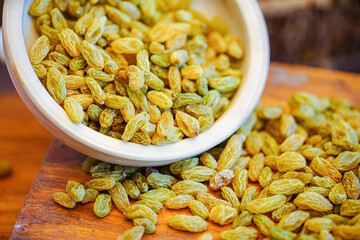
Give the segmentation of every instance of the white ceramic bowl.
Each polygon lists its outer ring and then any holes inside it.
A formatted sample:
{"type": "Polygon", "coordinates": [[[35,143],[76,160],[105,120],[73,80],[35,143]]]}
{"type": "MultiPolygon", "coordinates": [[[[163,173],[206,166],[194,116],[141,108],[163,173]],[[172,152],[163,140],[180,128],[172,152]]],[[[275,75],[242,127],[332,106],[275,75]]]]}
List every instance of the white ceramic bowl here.
{"type": "Polygon", "coordinates": [[[23,101],[36,118],[54,135],[66,144],[87,155],[106,161],[114,163],[135,166],[157,166],[167,164],[179,160],[198,155],[223,141],[236,131],[247,118],[259,100],[266,82],[269,64],[269,41],[265,21],[256,0],[194,0],[191,6],[209,16],[222,15],[229,25],[231,32],[239,36],[245,47],[245,59],[243,65],[244,78],[242,84],[234,97],[228,110],[216,121],[212,127],[195,138],[188,138],[176,143],[161,146],[145,145],[120,141],[94,131],[81,124],[74,124],[70,121],[65,112],[52,98],[43,86],[35,74],[30,63],[28,55],[29,50],[38,36],[35,29],[33,19],[28,15],[27,11],[32,0],[6,0],[4,5],[3,22],[3,37],[5,49],[5,56],[6,64],[14,85],[23,101]]]}

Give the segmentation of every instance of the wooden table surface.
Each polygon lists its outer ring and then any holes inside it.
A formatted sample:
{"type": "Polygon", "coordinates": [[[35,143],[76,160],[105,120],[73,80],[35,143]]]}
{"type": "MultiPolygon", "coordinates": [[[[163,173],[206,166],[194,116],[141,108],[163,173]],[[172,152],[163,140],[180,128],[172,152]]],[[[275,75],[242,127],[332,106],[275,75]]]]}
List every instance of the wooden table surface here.
{"type": "MultiPolygon", "coordinates": [[[[133,225],[114,209],[109,216],[102,219],[96,218],[91,209],[92,204],[80,205],[71,210],[64,209],[52,202],[51,193],[58,191],[63,191],[67,180],[72,179],[83,183],[91,178],[79,170],[84,156],[64,145],[57,140],[53,140],[45,161],[41,164],[50,144],[52,137],[50,133],[40,125],[23,104],[15,92],[0,94],[0,158],[11,162],[13,166],[12,175],[6,178],[0,179],[0,239],[7,239],[13,229],[12,239],[48,239],[57,236],[66,239],[95,239],[99,238],[108,239],[113,239],[127,228],[133,225]],[[14,229],[13,226],[38,171],[41,167],[14,229]]],[[[267,105],[275,103],[285,105],[287,100],[294,91],[305,90],[320,96],[329,96],[346,98],[357,104],[360,104],[360,75],[301,66],[297,66],[277,63],[272,63],[267,84],[261,101],[267,105]]],[[[159,222],[157,226],[157,235],[148,236],[144,239],[176,239],[180,237],[187,239],[193,239],[195,235],[179,232],[168,228],[165,223],[166,219],[162,217],[177,213],[177,211],[163,210],[159,215],[159,222]]],[[[209,230],[218,233],[222,228],[210,223],[209,230]]]]}
{"type": "Polygon", "coordinates": [[[0,92],[0,159],[8,161],[12,164],[12,174],[8,177],[0,179],[0,239],[8,239],[14,224],[38,172],[53,137],[32,115],[23,103],[15,91],[0,92]]]}

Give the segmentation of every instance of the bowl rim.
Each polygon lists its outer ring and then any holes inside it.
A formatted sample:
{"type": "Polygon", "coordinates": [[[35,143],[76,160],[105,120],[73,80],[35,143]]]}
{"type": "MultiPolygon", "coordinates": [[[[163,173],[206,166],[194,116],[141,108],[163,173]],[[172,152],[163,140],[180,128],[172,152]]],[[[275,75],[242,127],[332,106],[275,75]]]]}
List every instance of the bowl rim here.
{"type": "Polygon", "coordinates": [[[257,56],[257,72],[253,71],[254,77],[258,80],[256,89],[251,89],[246,93],[250,98],[248,104],[244,106],[236,106],[231,114],[228,110],[224,115],[229,126],[224,132],[219,126],[221,118],[216,121],[212,127],[195,138],[187,138],[179,142],[159,146],[149,145],[120,141],[99,133],[82,124],[73,124],[66,115],[65,111],[52,98],[41,84],[34,72],[31,65],[26,48],[23,30],[23,19],[25,8],[25,1],[16,1],[6,0],[4,5],[3,22],[3,40],[5,48],[6,65],[14,85],[23,101],[35,117],[53,134],[66,144],[85,154],[105,161],[137,166],[149,164],[153,166],[166,164],[189,157],[196,156],[217,145],[233,134],[247,118],[251,113],[259,100],[265,86],[269,67],[270,57],[269,40],[265,21],[258,4],[255,0],[249,1],[234,0],[246,21],[251,21],[251,28],[248,27],[250,22],[246,23],[249,40],[255,42],[251,45],[259,48],[260,56],[257,56]],[[241,116],[240,121],[235,118],[241,116]],[[179,151],[179,149],[186,149],[186,151],[179,151]]]}

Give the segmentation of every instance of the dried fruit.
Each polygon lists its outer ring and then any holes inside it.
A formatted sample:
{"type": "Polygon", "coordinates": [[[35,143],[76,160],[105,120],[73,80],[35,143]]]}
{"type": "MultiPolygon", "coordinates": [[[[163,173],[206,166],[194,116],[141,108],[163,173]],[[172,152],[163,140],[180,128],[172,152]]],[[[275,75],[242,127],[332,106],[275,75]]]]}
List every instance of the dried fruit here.
{"type": "Polygon", "coordinates": [[[221,204],[214,206],[211,210],[209,215],[209,219],[214,222],[220,225],[227,225],[232,223],[237,215],[237,211],[235,208],[227,206],[225,206],[221,204]]]}
{"type": "Polygon", "coordinates": [[[201,183],[191,180],[183,180],[185,181],[180,181],[172,186],[171,189],[176,195],[185,194],[196,196],[197,193],[202,192],[207,192],[208,189],[207,186],[201,183]]]}
{"type": "Polygon", "coordinates": [[[345,240],[359,239],[360,227],[360,225],[350,226],[344,225],[340,225],[336,227],[335,228],[333,231],[333,235],[334,237],[338,237],[345,240]]]}
{"type": "Polygon", "coordinates": [[[312,178],[311,184],[317,186],[319,186],[325,188],[330,189],[337,184],[336,183],[336,182],[330,178],[328,177],[322,177],[316,176],[312,178]]]}
{"type": "Polygon", "coordinates": [[[262,136],[264,136],[257,131],[252,131],[247,137],[245,143],[245,148],[248,153],[252,155],[254,155],[260,152],[261,148],[261,147],[263,144],[263,140],[262,136]]]}
{"type": "Polygon", "coordinates": [[[119,25],[120,26],[124,26],[122,27],[128,26],[132,18],[118,9],[109,5],[105,5],[105,8],[106,14],[112,22],[113,22],[119,25]]]}
{"type": "Polygon", "coordinates": [[[0,177],[4,177],[9,175],[11,171],[11,165],[10,163],[6,161],[0,160],[0,177]]]}
{"type": "Polygon", "coordinates": [[[146,179],[146,177],[139,172],[135,172],[133,176],[132,175],[132,179],[136,184],[141,192],[142,193],[144,193],[148,191],[149,187],[149,185],[146,179]]]}
{"type": "Polygon", "coordinates": [[[125,37],[125,38],[118,39],[112,42],[111,45],[112,49],[116,52],[122,54],[135,54],[144,48],[144,44],[143,43],[140,39],[136,38],[125,37]]]}
{"type": "Polygon", "coordinates": [[[175,115],[175,119],[177,123],[178,126],[185,135],[189,137],[196,137],[200,132],[200,127],[199,123],[197,119],[193,117],[188,114],[181,111],[176,111],[175,115]]]}
{"type": "Polygon", "coordinates": [[[227,201],[232,204],[232,207],[236,209],[239,213],[240,211],[240,202],[234,191],[230,188],[228,187],[222,187],[221,190],[222,197],[227,201]]]}
{"type": "Polygon", "coordinates": [[[282,180],[278,180],[271,183],[269,187],[269,191],[271,194],[278,195],[288,195],[295,194],[300,192],[304,189],[305,185],[301,180],[295,179],[280,179],[282,180]]]}
{"type": "Polygon", "coordinates": [[[132,65],[131,64],[128,68],[127,74],[129,81],[129,87],[134,91],[139,91],[144,85],[145,80],[144,77],[144,72],[136,66],[132,65]]]}
{"type": "Polygon", "coordinates": [[[326,217],[332,219],[334,223],[338,225],[342,224],[351,225],[358,225],[359,223],[360,218],[360,214],[358,214],[351,219],[349,221],[349,218],[340,216],[336,214],[331,214],[333,215],[326,215],[326,217]],[[337,218],[336,219],[329,217],[332,216],[337,216],[337,218]]]}
{"type": "Polygon", "coordinates": [[[170,97],[168,97],[165,93],[153,90],[148,92],[147,96],[150,101],[156,105],[161,108],[171,108],[173,104],[173,103],[170,97]]]}
{"type": "Polygon", "coordinates": [[[157,76],[154,73],[150,72],[147,74],[145,74],[145,84],[151,88],[155,90],[159,91],[163,90],[164,86],[164,82],[157,76]]]}
{"type": "MultiPolygon", "coordinates": [[[[103,174],[107,174],[113,171],[111,171],[111,170],[113,166],[112,164],[106,162],[102,162],[99,160],[94,159],[90,157],[85,161],[91,160],[95,160],[91,167],[90,168],[88,172],[92,174],[99,173],[103,174]]],[[[102,176],[98,178],[103,178],[103,176],[102,176]]],[[[85,162],[84,163],[85,165],[85,162]]]]}
{"type": "Polygon", "coordinates": [[[191,200],[188,202],[188,206],[193,215],[198,216],[204,219],[207,219],[209,216],[209,211],[207,207],[201,202],[197,200],[191,200]]]}
{"type": "Polygon", "coordinates": [[[275,225],[273,221],[266,216],[261,214],[255,214],[253,221],[258,228],[260,232],[261,233],[265,236],[269,237],[271,235],[271,231],[270,233],[272,227],[275,227],[275,225]]]}
{"type": "MultiPolygon", "coordinates": [[[[313,181],[313,175],[310,173],[299,172],[291,171],[292,172],[288,172],[283,175],[282,176],[283,179],[297,179],[301,180],[304,184],[308,184],[310,183],[314,184],[313,181]]],[[[329,179],[332,181],[330,178],[329,179]]]]}
{"type": "Polygon", "coordinates": [[[248,180],[248,171],[245,169],[242,170],[237,172],[236,171],[232,184],[234,191],[239,198],[242,198],[244,193],[247,188],[248,180]]]}
{"type": "Polygon", "coordinates": [[[280,150],[283,152],[293,151],[297,151],[303,144],[307,137],[302,134],[300,134],[294,133],[286,138],[282,143],[280,146],[280,150]]]}
{"type": "Polygon", "coordinates": [[[303,211],[294,211],[282,217],[280,221],[277,226],[278,227],[285,230],[290,231],[294,231],[300,228],[310,217],[310,213],[303,211]]]}
{"type": "Polygon", "coordinates": [[[305,158],[309,160],[313,160],[314,158],[318,156],[322,156],[324,155],[324,151],[322,149],[316,148],[307,148],[303,150],[302,153],[305,158]]]}
{"type": "Polygon", "coordinates": [[[142,112],[140,113],[139,113],[130,118],[129,122],[127,123],[123,133],[122,136],[122,140],[125,141],[129,141],[134,135],[136,131],[140,129],[140,127],[144,125],[145,123],[149,121],[150,117],[147,112],[142,112]]]}
{"type": "Polygon", "coordinates": [[[221,204],[222,205],[231,207],[232,205],[228,202],[221,199],[217,198],[211,194],[203,192],[199,192],[196,196],[196,200],[197,200],[201,202],[210,210],[217,205],[221,204]]]}
{"type": "Polygon", "coordinates": [[[281,116],[279,126],[279,130],[280,134],[284,137],[287,137],[294,133],[296,128],[296,123],[294,117],[291,115],[286,113],[281,116]]]}
{"type": "Polygon", "coordinates": [[[274,196],[256,199],[248,203],[246,207],[247,210],[254,213],[266,213],[277,209],[286,203],[287,198],[283,195],[276,195],[274,196]]]}
{"type": "Polygon", "coordinates": [[[89,77],[85,77],[85,82],[91,93],[91,94],[97,103],[101,104],[101,105],[105,103],[106,97],[106,96],[103,90],[99,84],[94,79],[89,77]]]}
{"type": "Polygon", "coordinates": [[[333,164],[336,169],[340,171],[348,171],[357,167],[358,165],[359,167],[360,159],[360,153],[358,152],[354,152],[346,151],[339,154],[334,161],[333,164]]]}
{"type": "Polygon", "coordinates": [[[126,190],[123,185],[119,182],[116,182],[116,184],[113,188],[109,189],[109,193],[113,201],[120,212],[124,213],[124,211],[130,207],[130,205],[129,200],[127,195],[126,190]]]}
{"type": "Polygon", "coordinates": [[[291,203],[286,203],[286,204],[277,209],[272,212],[272,219],[274,219],[276,221],[280,221],[284,216],[293,212],[297,209],[295,205],[291,203]]]}
{"type": "Polygon", "coordinates": [[[81,202],[82,203],[84,204],[90,202],[94,202],[99,195],[99,191],[94,189],[87,189],[85,192],[85,194],[81,202]]]}
{"type": "Polygon", "coordinates": [[[143,226],[145,228],[144,231],[145,234],[151,234],[155,233],[156,229],[156,228],[155,224],[148,219],[146,218],[137,218],[133,219],[134,226],[143,226]]]}
{"type": "Polygon", "coordinates": [[[349,199],[345,201],[344,201],[340,208],[340,215],[345,216],[351,216],[349,217],[355,216],[360,213],[360,200],[357,200],[349,199]]]}
{"type": "MultiPolygon", "coordinates": [[[[352,225],[349,220],[349,218],[341,216],[337,214],[329,214],[322,217],[326,218],[331,219],[333,223],[335,223],[337,225],[345,224],[352,225]]],[[[356,220],[355,216],[352,220],[353,220],[357,221],[356,220]]]]}
{"type": "Polygon", "coordinates": [[[196,79],[200,78],[203,72],[203,68],[202,70],[201,66],[191,65],[187,66],[186,66],[181,69],[181,76],[186,79],[196,79]]]}
{"type": "Polygon", "coordinates": [[[204,219],[198,216],[178,215],[177,215],[168,219],[168,225],[173,228],[177,230],[185,231],[190,232],[201,232],[207,229],[208,224],[207,223],[204,219]]]}
{"type": "Polygon", "coordinates": [[[83,107],[81,105],[78,101],[71,97],[67,97],[64,102],[64,108],[71,121],[75,123],[80,123],[83,121],[84,117],[83,107]]]}
{"type": "Polygon", "coordinates": [[[226,51],[227,48],[225,39],[224,38],[220,33],[216,31],[213,31],[208,35],[207,42],[211,48],[212,47],[217,53],[222,53],[226,51]]]}
{"type": "Polygon", "coordinates": [[[171,164],[170,167],[170,171],[174,174],[176,175],[179,174],[184,171],[190,169],[198,164],[198,158],[188,158],[190,159],[181,160],[171,164]]]}
{"type": "MultiPolygon", "coordinates": [[[[262,131],[261,133],[263,138],[263,144],[261,148],[262,152],[267,156],[268,155],[273,155],[277,156],[280,154],[279,145],[275,139],[267,132],[266,131],[262,131]]],[[[297,161],[296,158],[295,161],[297,161]]]]}
{"type": "Polygon", "coordinates": [[[297,235],[296,234],[289,231],[287,231],[277,227],[272,227],[270,231],[271,231],[271,237],[272,239],[283,240],[293,240],[295,239],[297,235]]]}
{"type": "Polygon", "coordinates": [[[185,180],[191,180],[200,182],[209,181],[216,173],[216,171],[212,169],[202,166],[196,166],[192,168],[185,171],[181,172],[181,177],[185,180]]]}
{"type": "Polygon", "coordinates": [[[138,201],[133,204],[140,204],[145,205],[151,208],[155,213],[159,213],[162,210],[163,206],[160,202],[148,199],[145,199],[138,201]]]}
{"type": "Polygon", "coordinates": [[[47,80],[46,85],[49,92],[55,100],[56,101],[60,104],[65,100],[66,96],[66,87],[63,75],[61,73],[57,68],[51,67],[48,71],[47,80]]]}
{"type": "Polygon", "coordinates": [[[116,183],[114,179],[110,177],[111,178],[103,178],[90,180],[90,181],[86,183],[86,187],[88,188],[92,188],[100,191],[103,190],[108,190],[114,187],[116,183]]]}
{"type": "Polygon", "coordinates": [[[232,179],[233,179],[234,175],[233,171],[226,169],[219,172],[212,177],[209,182],[209,185],[212,190],[218,190],[223,187],[226,186],[231,183],[232,179]]]}
{"type": "Polygon", "coordinates": [[[280,117],[284,110],[282,106],[272,105],[274,106],[269,106],[263,107],[260,109],[258,113],[259,117],[266,119],[278,119],[280,117]]]}
{"type": "Polygon", "coordinates": [[[353,199],[358,199],[360,195],[360,183],[359,179],[353,172],[349,171],[350,172],[345,172],[342,181],[343,185],[346,192],[348,196],[348,198],[353,199]]]}
{"type": "Polygon", "coordinates": [[[210,154],[210,153],[206,152],[202,154],[199,159],[202,164],[207,167],[212,169],[216,169],[217,167],[217,162],[215,158],[210,154]]]}
{"type": "Polygon", "coordinates": [[[347,195],[345,191],[344,187],[342,183],[338,183],[332,188],[329,194],[329,198],[332,203],[338,205],[336,204],[341,204],[347,199],[347,195]]]}
{"type": "Polygon", "coordinates": [[[144,233],[146,228],[144,226],[140,225],[139,226],[135,226],[130,229],[126,230],[124,233],[119,236],[118,236],[117,240],[141,240],[142,237],[144,233]]]}
{"type": "Polygon", "coordinates": [[[264,166],[264,157],[263,153],[260,153],[253,156],[249,163],[249,169],[248,173],[249,179],[253,182],[255,182],[259,180],[260,174],[264,166]]]}
{"type": "Polygon", "coordinates": [[[258,198],[259,193],[257,191],[255,186],[250,186],[252,187],[247,188],[244,193],[241,199],[240,207],[240,211],[243,212],[246,210],[248,203],[249,203],[255,199],[258,198]]]}
{"type": "Polygon", "coordinates": [[[298,194],[293,203],[301,209],[309,209],[320,212],[324,212],[329,211],[333,209],[333,205],[326,198],[315,192],[306,192],[298,194]]]}
{"type": "Polygon", "coordinates": [[[60,205],[66,208],[74,208],[76,204],[76,203],[71,196],[66,193],[60,192],[56,192],[58,193],[54,193],[53,196],[54,201],[60,205]]]}
{"type": "Polygon", "coordinates": [[[53,4],[51,0],[34,0],[31,4],[28,11],[31,16],[36,16],[36,17],[41,15],[49,11],[53,7],[52,3],[53,4]]]}
{"type": "Polygon", "coordinates": [[[258,231],[253,228],[243,227],[237,227],[237,228],[229,230],[224,231],[219,234],[220,239],[225,240],[248,239],[251,240],[256,240],[258,236],[258,231]]]}
{"type": "MultiPolygon", "coordinates": [[[[95,203],[104,215],[111,204],[110,196],[121,212],[126,212],[138,227],[119,238],[141,238],[144,232],[152,234],[155,230],[155,224],[146,218],[154,219],[165,203],[170,208],[183,208],[188,206],[193,214],[206,219],[211,211],[211,219],[224,225],[232,221],[235,229],[219,234],[222,239],[255,239],[258,231],[241,227],[250,225],[253,219],[261,233],[275,239],[294,239],[295,235],[284,230],[298,231],[302,224],[307,221],[298,239],[330,238],[334,235],[349,239],[357,230],[358,200],[360,193],[359,173],[358,112],[348,101],[325,98],[320,99],[308,93],[297,92],[289,100],[290,113],[285,113],[282,106],[258,106],[243,125],[227,142],[200,155],[201,167],[197,157],[180,161],[164,167],[159,171],[153,168],[146,169],[114,165],[89,158],[83,165],[84,171],[91,173],[92,180],[86,184],[87,191],[76,181],[69,181],[66,189],[70,196],[64,193],[54,194],[69,207],[75,206],[75,199],[84,203],[104,198],[105,204],[95,203]],[[195,181],[210,181],[210,187],[215,190],[220,189],[224,200],[214,196],[205,185],[195,181]],[[248,188],[248,176],[251,181],[260,183],[259,193],[255,186],[248,188]],[[274,221],[280,221],[278,227],[266,216],[259,214],[271,212],[274,221]],[[128,196],[135,199],[142,199],[130,207],[128,196]],[[110,195],[99,195],[99,191],[108,190],[110,195]],[[177,182],[176,176],[187,180],[177,182]],[[232,182],[233,189],[224,187],[232,182]],[[348,221],[351,228],[343,227],[348,221]],[[310,160],[310,166],[306,166],[306,160],[310,160]],[[294,199],[294,203],[285,203],[294,199]]],[[[219,16],[208,22],[200,13],[187,9],[189,2],[169,4],[161,0],[119,2],[115,0],[102,1],[92,0],[88,3],[76,1],[61,1],[35,0],[29,10],[30,15],[37,16],[36,26],[41,35],[28,55],[36,73],[53,97],[65,110],[73,122],[85,124],[99,132],[115,138],[138,143],[159,145],[179,141],[185,136],[194,137],[209,128],[230,105],[230,100],[241,81],[242,73],[238,68],[244,53],[242,43],[230,33],[219,16]]]]}
{"type": "Polygon", "coordinates": [[[259,180],[258,180],[261,187],[264,188],[268,186],[273,180],[273,173],[271,169],[271,168],[266,166],[266,167],[263,168],[260,173],[259,180]]]}
{"type": "Polygon", "coordinates": [[[267,188],[262,189],[260,193],[259,194],[258,198],[263,198],[272,196],[274,195],[269,192],[269,187],[265,187],[267,188]]]}
{"type": "Polygon", "coordinates": [[[139,198],[140,200],[147,199],[154,200],[159,202],[163,204],[165,204],[166,200],[170,198],[175,196],[176,194],[172,191],[168,189],[164,188],[157,188],[159,189],[154,189],[140,195],[139,198]]]}
{"type": "Polygon", "coordinates": [[[122,171],[111,171],[107,172],[95,172],[91,174],[92,178],[98,179],[99,178],[112,178],[116,181],[122,181],[125,177],[125,173],[122,171]]]}
{"type": "Polygon", "coordinates": [[[306,166],[306,161],[304,157],[300,154],[296,152],[285,152],[278,157],[276,161],[277,167],[277,169],[281,172],[285,172],[297,170],[302,168],[306,166]]]}
{"type": "Polygon", "coordinates": [[[224,77],[209,79],[209,86],[219,91],[220,92],[225,93],[230,92],[234,90],[239,86],[241,81],[240,78],[239,78],[232,76],[226,76],[224,77]]]}
{"type": "Polygon", "coordinates": [[[85,86],[85,78],[81,76],[73,75],[66,75],[68,76],[64,76],[64,78],[65,84],[67,89],[71,89],[75,90],[85,86]]]}
{"type": "Polygon", "coordinates": [[[248,211],[244,211],[234,219],[232,226],[233,229],[243,226],[248,226],[252,223],[253,217],[254,219],[255,214],[248,211]]]}
{"type": "Polygon", "coordinates": [[[180,209],[188,207],[190,201],[195,199],[194,198],[194,197],[190,195],[177,195],[177,196],[170,198],[166,200],[165,206],[170,209],[180,209]]]}
{"type": "Polygon", "coordinates": [[[243,142],[245,141],[245,136],[241,134],[235,134],[230,137],[224,149],[221,153],[218,161],[218,165],[217,170],[220,171],[226,169],[230,169],[234,166],[236,161],[240,156],[241,155],[243,142]]]}
{"type": "Polygon", "coordinates": [[[307,220],[304,226],[308,231],[315,232],[321,232],[321,230],[327,230],[331,232],[336,226],[336,225],[331,219],[324,217],[322,218],[314,218],[307,220]]]}
{"type": "Polygon", "coordinates": [[[311,161],[310,168],[312,169],[320,175],[329,177],[335,181],[336,182],[340,182],[342,177],[341,174],[331,163],[324,159],[317,156],[311,161]]]}
{"type": "Polygon", "coordinates": [[[174,177],[169,175],[164,175],[160,173],[152,173],[147,177],[147,181],[152,188],[169,188],[173,185],[179,181],[174,177]]]}
{"type": "Polygon", "coordinates": [[[104,59],[99,49],[94,45],[90,43],[85,40],[83,40],[81,44],[81,51],[82,55],[90,67],[91,67],[97,70],[102,70],[104,67],[104,59]]]}
{"type": "Polygon", "coordinates": [[[336,124],[333,126],[331,134],[331,138],[333,143],[338,146],[345,148],[346,150],[350,150],[354,148],[354,144],[358,143],[358,138],[354,130],[350,125],[350,124],[342,120],[338,120],[336,124]]]}
{"type": "Polygon", "coordinates": [[[200,236],[201,237],[196,238],[196,240],[213,240],[213,238],[211,234],[212,233],[205,233],[200,236]]]}
{"type": "Polygon", "coordinates": [[[134,181],[130,179],[125,179],[122,183],[125,189],[127,194],[133,199],[137,199],[140,194],[140,191],[138,187],[134,181]]]}
{"type": "Polygon", "coordinates": [[[50,50],[50,43],[49,38],[43,35],[36,40],[32,47],[30,51],[29,57],[32,64],[40,64],[42,61],[48,54],[50,50]]]}
{"type": "Polygon", "coordinates": [[[35,64],[37,65],[33,65],[33,68],[35,72],[39,79],[45,79],[47,76],[47,70],[43,64],[35,64]]]}
{"type": "Polygon", "coordinates": [[[106,97],[104,104],[108,107],[114,109],[118,109],[126,107],[129,103],[129,99],[128,98],[116,95],[107,93],[105,93],[105,97],[106,97]]]}
{"type": "Polygon", "coordinates": [[[152,209],[145,205],[139,204],[135,204],[125,210],[124,214],[126,218],[132,220],[136,218],[145,218],[149,219],[152,223],[156,224],[157,220],[157,216],[155,212],[152,209]]]}
{"type": "Polygon", "coordinates": [[[83,200],[85,194],[85,190],[83,185],[82,185],[78,182],[71,180],[69,180],[66,185],[66,192],[75,200],[73,201],[79,202],[83,200]]]}
{"type": "Polygon", "coordinates": [[[94,213],[99,217],[104,217],[109,214],[110,211],[112,206],[111,196],[107,194],[100,194],[96,199],[95,203],[94,204],[94,213]]]}
{"type": "Polygon", "coordinates": [[[306,187],[302,190],[305,192],[309,192],[307,191],[314,192],[315,192],[323,196],[324,197],[328,197],[330,190],[325,188],[313,186],[311,187],[306,187]]]}

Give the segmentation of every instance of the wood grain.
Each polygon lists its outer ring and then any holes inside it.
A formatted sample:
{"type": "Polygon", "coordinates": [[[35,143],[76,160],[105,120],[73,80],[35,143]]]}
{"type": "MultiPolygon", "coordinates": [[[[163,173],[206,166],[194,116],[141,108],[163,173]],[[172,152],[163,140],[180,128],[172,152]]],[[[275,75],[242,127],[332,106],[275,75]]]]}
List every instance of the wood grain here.
{"type": "Polygon", "coordinates": [[[28,194],[33,182],[46,154],[48,148],[53,137],[32,115],[15,92],[0,93],[0,159],[8,161],[12,164],[12,174],[5,178],[0,178],[0,239],[8,239],[11,233],[14,224],[28,194]]]}
{"type": "MultiPolygon", "coordinates": [[[[51,196],[55,192],[65,190],[66,181],[71,179],[84,183],[90,179],[88,175],[81,172],[80,168],[85,156],[66,146],[57,140],[53,140],[51,146],[15,225],[10,239],[114,239],[124,231],[132,226],[132,222],[127,220],[114,208],[106,218],[98,218],[93,214],[92,203],[84,205],[79,204],[72,210],[65,209],[54,203],[51,196]]],[[[294,91],[305,90],[323,96],[344,97],[359,104],[360,100],[358,93],[360,89],[360,75],[299,66],[293,66],[276,63],[272,63],[268,82],[261,100],[267,105],[275,103],[285,105],[287,100],[294,91]]],[[[189,210],[175,210],[163,209],[158,216],[157,231],[155,235],[147,235],[142,239],[194,239],[200,235],[176,231],[167,226],[166,222],[169,217],[181,213],[190,214],[189,210]]],[[[231,227],[227,226],[221,227],[209,221],[208,231],[214,234],[214,239],[218,239],[218,233],[231,227]]]]}
{"type": "Polygon", "coordinates": [[[266,105],[275,104],[273,103],[286,105],[287,101],[294,92],[299,91],[306,91],[314,94],[320,97],[334,97],[347,99],[351,101],[356,105],[360,105],[360,74],[336,71],[299,65],[291,65],[279,63],[272,63],[270,69],[267,83],[260,101],[266,105]]]}
{"type": "Polygon", "coordinates": [[[265,17],[271,16],[275,16],[288,15],[293,13],[294,12],[299,11],[305,9],[317,7],[317,8],[324,9],[328,8],[333,4],[332,0],[304,0],[300,1],[296,0],[260,0],[259,2],[259,6],[260,6],[265,17]]]}

